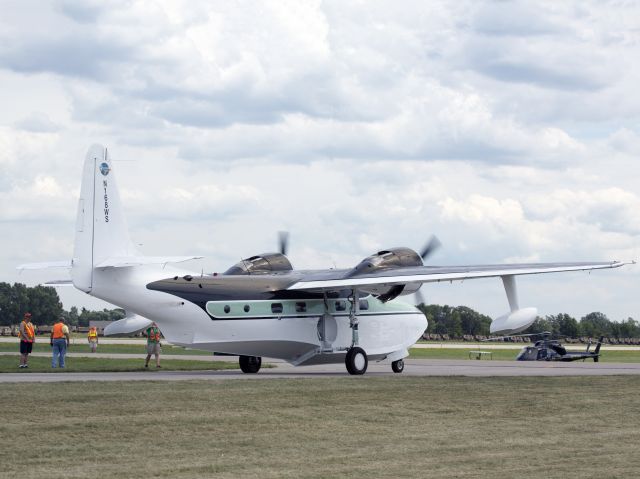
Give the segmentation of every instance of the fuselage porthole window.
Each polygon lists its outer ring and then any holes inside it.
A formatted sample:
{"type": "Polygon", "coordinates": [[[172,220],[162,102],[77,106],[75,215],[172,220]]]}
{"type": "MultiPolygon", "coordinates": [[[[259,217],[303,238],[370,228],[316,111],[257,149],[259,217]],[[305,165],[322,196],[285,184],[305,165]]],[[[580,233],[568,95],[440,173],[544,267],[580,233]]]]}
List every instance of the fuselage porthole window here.
{"type": "Polygon", "coordinates": [[[346,302],[341,300],[342,301],[336,301],[335,303],[335,307],[336,311],[345,311],[346,309],[346,302]]]}
{"type": "Polygon", "coordinates": [[[250,310],[250,305],[246,304],[248,305],[244,305],[244,309],[243,307],[245,313],[248,313],[250,310]]]}
{"type": "Polygon", "coordinates": [[[304,313],[307,311],[307,307],[306,302],[296,302],[295,304],[296,312],[299,313],[304,313]]]}
{"type": "Polygon", "coordinates": [[[368,300],[364,299],[360,299],[359,302],[359,309],[362,310],[368,310],[369,308],[369,304],[368,300]]]}
{"type": "Polygon", "coordinates": [[[272,303],[271,305],[271,309],[272,313],[277,314],[279,314],[283,312],[283,307],[282,303],[272,303]]]}
{"type": "Polygon", "coordinates": [[[228,312],[229,314],[231,309],[229,305],[225,305],[224,308],[224,312],[228,314],[228,312]]]}

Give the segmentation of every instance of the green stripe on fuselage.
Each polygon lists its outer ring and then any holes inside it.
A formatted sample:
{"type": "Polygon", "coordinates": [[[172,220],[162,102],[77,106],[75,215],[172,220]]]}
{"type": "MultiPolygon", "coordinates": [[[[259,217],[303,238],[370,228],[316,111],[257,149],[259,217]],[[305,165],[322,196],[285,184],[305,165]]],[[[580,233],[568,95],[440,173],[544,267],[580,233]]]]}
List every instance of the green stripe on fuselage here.
{"type": "MultiPolygon", "coordinates": [[[[208,301],[205,306],[208,314],[217,319],[248,319],[294,317],[317,317],[322,315],[326,312],[334,316],[349,316],[351,309],[351,302],[346,299],[327,299],[327,309],[322,299],[315,299],[303,300],[298,299],[294,300],[264,300],[242,301],[208,301]]],[[[384,303],[371,296],[360,300],[359,316],[395,314],[415,314],[420,312],[413,306],[399,301],[391,301],[384,303]]]]}

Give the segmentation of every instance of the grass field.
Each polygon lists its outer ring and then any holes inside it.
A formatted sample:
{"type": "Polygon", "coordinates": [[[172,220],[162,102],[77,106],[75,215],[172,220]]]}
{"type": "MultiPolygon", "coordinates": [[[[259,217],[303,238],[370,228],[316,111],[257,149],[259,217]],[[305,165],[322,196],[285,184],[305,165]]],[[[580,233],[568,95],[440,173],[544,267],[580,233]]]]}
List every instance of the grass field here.
{"type": "Polygon", "coordinates": [[[395,376],[386,378],[323,378],[294,380],[165,382],[6,384],[0,388],[0,478],[118,477],[219,478],[388,478],[421,477],[439,478],[590,477],[627,478],[640,476],[640,404],[639,377],[553,378],[412,378],[395,376]]]}
{"type": "MultiPolygon", "coordinates": [[[[155,370],[155,361],[152,356],[148,370],[144,368],[144,355],[139,359],[132,359],[76,358],[67,357],[64,369],[51,369],[51,357],[30,357],[28,369],[18,369],[19,355],[13,356],[0,356],[0,373],[23,373],[46,372],[56,373],[61,372],[130,372],[155,370]]],[[[163,370],[208,370],[239,369],[238,363],[234,362],[211,361],[177,360],[162,358],[161,365],[163,370]]],[[[269,367],[267,364],[262,367],[269,367]]]]}
{"type": "MultiPolygon", "coordinates": [[[[424,349],[414,348],[410,350],[410,358],[447,359],[468,359],[470,350],[481,350],[483,345],[471,345],[458,348],[434,348],[424,349]]],[[[601,361],[606,362],[640,362],[640,351],[628,350],[608,350],[603,346],[601,361]]],[[[112,354],[147,354],[144,343],[138,345],[116,344],[100,344],[97,352],[112,354]]],[[[190,349],[164,344],[162,348],[162,355],[200,355],[211,356],[211,352],[190,349]]],[[[520,350],[514,349],[491,349],[493,360],[514,360],[520,350]]],[[[71,344],[67,351],[77,353],[89,353],[89,346],[83,342],[79,344],[71,344]]],[[[44,339],[34,344],[34,352],[44,352],[49,353],[51,350],[48,340],[44,339]]],[[[16,338],[16,343],[0,343],[0,352],[18,352],[18,343],[16,338]]]]}
{"type": "MultiPolygon", "coordinates": [[[[467,348],[458,348],[454,349],[446,348],[439,349],[435,348],[424,349],[414,348],[410,350],[410,358],[417,358],[440,359],[469,359],[469,351],[483,349],[476,347],[471,347],[467,348]]],[[[628,350],[619,351],[617,350],[607,350],[603,347],[600,359],[601,362],[640,362],[640,351],[628,350]]],[[[491,349],[492,357],[493,360],[514,360],[519,352],[517,349],[491,349]]]]}
{"type": "MultiPolygon", "coordinates": [[[[98,344],[98,352],[102,353],[125,354],[146,354],[146,347],[144,343],[131,345],[125,344],[98,344]]],[[[187,349],[182,347],[162,344],[162,354],[165,355],[177,354],[182,355],[212,355],[212,353],[206,351],[187,349]]],[[[33,344],[33,352],[51,352],[51,347],[47,338],[33,344]]],[[[68,352],[87,353],[90,351],[88,344],[84,342],[77,344],[71,344],[68,349],[68,352]]],[[[0,343],[0,352],[18,352],[19,348],[19,344],[17,339],[15,343],[0,343]]]]}

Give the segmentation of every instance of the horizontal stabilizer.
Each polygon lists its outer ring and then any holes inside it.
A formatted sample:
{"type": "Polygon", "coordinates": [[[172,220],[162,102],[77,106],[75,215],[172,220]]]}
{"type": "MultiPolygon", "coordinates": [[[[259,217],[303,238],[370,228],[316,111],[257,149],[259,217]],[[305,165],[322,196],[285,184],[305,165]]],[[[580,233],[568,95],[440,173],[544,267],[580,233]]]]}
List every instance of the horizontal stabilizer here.
{"type": "Polygon", "coordinates": [[[178,263],[191,260],[204,258],[201,256],[168,256],[164,257],[160,256],[133,256],[129,257],[110,257],[95,266],[98,268],[117,268],[156,264],[178,263]]]}
{"type": "Polygon", "coordinates": [[[72,265],[71,261],[67,260],[65,261],[58,261],[35,263],[28,263],[19,265],[16,269],[21,270],[39,270],[57,268],[64,268],[71,269],[72,265]]]}
{"type": "Polygon", "coordinates": [[[131,314],[120,320],[113,322],[104,328],[104,332],[105,336],[124,334],[135,334],[149,327],[152,323],[152,321],[146,318],[136,314],[131,314]]]}

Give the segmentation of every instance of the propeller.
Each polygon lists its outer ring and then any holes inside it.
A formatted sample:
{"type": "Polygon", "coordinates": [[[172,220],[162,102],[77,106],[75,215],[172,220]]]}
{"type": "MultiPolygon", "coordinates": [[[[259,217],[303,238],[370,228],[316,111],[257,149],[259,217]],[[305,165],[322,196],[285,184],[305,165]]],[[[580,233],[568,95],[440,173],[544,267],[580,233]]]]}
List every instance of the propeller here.
{"type": "MultiPolygon", "coordinates": [[[[434,235],[432,235],[427,242],[420,252],[420,255],[423,261],[423,262],[437,250],[442,244],[438,238],[434,235]]],[[[415,299],[418,305],[427,303],[420,287],[415,293],[415,299]]]]}
{"type": "Polygon", "coordinates": [[[422,257],[423,261],[439,248],[442,244],[438,238],[433,234],[428,241],[422,249],[419,255],[422,257]]]}
{"type": "Polygon", "coordinates": [[[278,237],[279,249],[280,253],[286,256],[288,249],[288,245],[289,233],[285,231],[281,231],[278,233],[278,237]]]}

